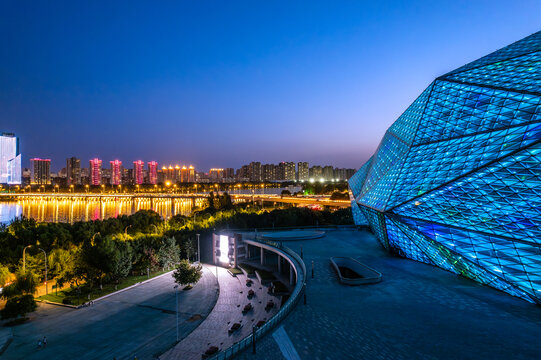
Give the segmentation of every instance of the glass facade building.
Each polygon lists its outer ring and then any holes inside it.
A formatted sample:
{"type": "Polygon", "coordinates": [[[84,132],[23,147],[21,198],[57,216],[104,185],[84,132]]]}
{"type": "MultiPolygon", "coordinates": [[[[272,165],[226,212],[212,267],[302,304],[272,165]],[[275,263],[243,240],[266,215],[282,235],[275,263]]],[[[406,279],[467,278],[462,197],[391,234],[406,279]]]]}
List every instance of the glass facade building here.
{"type": "Polygon", "coordinates": [[[19,151],[19,140],[13,133],[2,133],[0,136],[0,184],[17,185],[21,185],[21,155],[19,151]]]}
{"type": "Polygon", "coordinates": [[[354,218],[358,225],[367,222],[385,248],[402,256],[443,268],[535,303],[541,303],[541,31],[438,78],[415,100],[387,131],[375,153],[348,182],[354,198],[352,202],[354,218]]]}

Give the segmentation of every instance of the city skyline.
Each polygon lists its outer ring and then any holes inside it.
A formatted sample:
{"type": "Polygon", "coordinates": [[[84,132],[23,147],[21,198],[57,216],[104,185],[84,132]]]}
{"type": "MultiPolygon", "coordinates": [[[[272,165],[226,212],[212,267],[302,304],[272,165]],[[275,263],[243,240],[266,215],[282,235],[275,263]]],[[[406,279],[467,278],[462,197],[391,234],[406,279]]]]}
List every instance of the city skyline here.
{"type": "Polygon", "coordinates": [[[237,167],[255,158],[265,164],[284,160],[330,163],[342,167],[356,167],[368,159],[387,127],[431,80],[458,66],[537,30],[539,2],[523,2],[519,5],[495,1],[434,3],[429,7],[417,3],[320,5],[314,4],[266,4],[257,9],[232,4],[216,5],[211,11],[201,4],[173,4],[160,9],[132,2],[127,13],[123,4],[109,4],[106,9],[100,4],[31,6],[15,3],[6,6],[1,16],[0,27],[5,35],[1,40],[5,55],[0,60],[0,115],[3,131],[15,132],[22,140],[21,149],[26,161],[33,157],[51,158],[54,164],[64,163],[65,149],[71,149],[79,158],[132,159],[148,158],[162,163],[190,162],[199,168],[227,166],[237,167]],[[252,159],[245,159],[248,148],[252,159]]]}

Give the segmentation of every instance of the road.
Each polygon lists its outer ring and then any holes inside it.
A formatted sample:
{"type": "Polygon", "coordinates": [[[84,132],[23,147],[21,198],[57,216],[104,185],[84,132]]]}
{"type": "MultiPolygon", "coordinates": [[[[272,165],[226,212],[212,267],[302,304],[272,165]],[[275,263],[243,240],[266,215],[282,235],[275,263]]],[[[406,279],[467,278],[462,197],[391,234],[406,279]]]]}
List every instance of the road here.
{"type": "MultiPolygon", "coordinates": [[[[52,305],[40,304],[37,312],[31,315],[31,322],[13,328],[14,340],[3,355],[3,359],[133,359],[135,355],[139,359],[151,359],[173,346],[176,340],[176,327],[174,282],[169,274],[97,302],[91,307],[76,310],[52,305]],[[37,350],[37,341],[44,336],[48,337],[48,348],[37,350]]],[[[179,291],[180,327],[180,338],[184,338],[202,322],[214,307],[218,297],[218,289],[216,277],[204,266],[202,279],[189,291],[179,291]]]]}

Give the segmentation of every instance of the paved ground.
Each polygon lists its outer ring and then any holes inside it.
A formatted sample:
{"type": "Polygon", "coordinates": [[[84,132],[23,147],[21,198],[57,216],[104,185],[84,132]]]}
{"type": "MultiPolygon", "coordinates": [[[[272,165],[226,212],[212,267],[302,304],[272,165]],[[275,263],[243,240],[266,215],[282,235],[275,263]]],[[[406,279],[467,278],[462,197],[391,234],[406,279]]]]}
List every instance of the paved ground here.
{"type": "MultiPolygon", "coordinates": [[[[253,283],[249,288],[246,284],[246,278],[243,274],[233,278],[224,268],[218,268],[218,274],[220,286],[220,293],[215,308],[201,324],[181,342],[161,356],[159,360],[172,360],[176,359],[191,360],[201,359],[201,355],[211,346],[215,346],[221,349],[225,349],[249,335],[252,330],[252,325],[261,320],[266,321],[277,312],[280,304],[280,298],[267,293],[267,287],[260,285],[257,279],[252,279],[253,283]],[[230,335],[228,331],[235,322],[244,326],[230,335]],[[242,310],[247,303],[251,303],[254,309],[243,315],[242,310]],[[270,299],[277,305],[267,312],[264,308],[270,299]],[[254,290],[255,296],[249,300],[247,296],[250,289],[254,290]]],[[[212,270],[216,272],[216,267],[208,267],[212,270]]]]}
{"type": "Polygon", "coordinates": [[[287,347],[288,338],[302,359],[538,359],[541,352],[541,307],[431,266],[390,255],[384,251],[374,237],[366,231],[347,230],[328,232],[324,238],[286,244],[299,252],[302,244],[309,275],[307,297],[308,305],[299,304],[294,311],[282,322],[283,328],[275,337],[270,334],[259,340],[256,356],[248,349],[236,358],[243,359],[285,359],[276,341],[287,347]],[[383,273],[383,281],[378,284],[350,287],[339,284],[335,273],[329,262],[329,256],[352,256],[383,273]],[[312,259],[315,266],[315,279],[310,278],[312,259]]]}
{"type": "MultiPolygon", "coordinates": [[[[13,328],[14,340],[3,355],[3,359],[132,359],[136,354],[138,359],[150,359],[163,352],[173,345],[176,339],[175,295],[173,279],[169,274],[97,302],[94,306],[77,310],[45,304],[41,304],[29,323],[13,328]],[[48,337],[48,345],[46,349],[37,350],[37,340],[44,336],[48,337]]],[[[182,339],[202,322],[215,305],[218,295],[218,289],[215,276],[205,266],[202,278],[192,290],[179,292],[180,324],[180,333],[182,339]],[[193,315],[201,315],[201,319],[193,321],[193,315]]]]}

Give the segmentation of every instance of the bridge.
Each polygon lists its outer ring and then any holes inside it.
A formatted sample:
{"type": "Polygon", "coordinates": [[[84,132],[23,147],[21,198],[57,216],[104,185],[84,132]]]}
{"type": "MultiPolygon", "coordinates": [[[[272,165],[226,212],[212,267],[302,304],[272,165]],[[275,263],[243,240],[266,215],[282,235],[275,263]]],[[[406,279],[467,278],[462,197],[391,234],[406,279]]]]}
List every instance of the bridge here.
{"type": "MultiPolygon", "coordinates": [[[[52,200],[56,199],[81,200],[90,199],[94,200],[133,199],[199,199],[208,197],[208,193],[156,193],[152,192],[118,193],[93,193],[49,192],[29,192],[25,193],[0,193],[0,199],[7,199],[22,200],[29,199],[52,200]]],[[[329,196],[284,196],[272,194],[240,194],[230,193],[233,202],[255,202],[261,204],[272,202],[273,203],[287,203],[304,206],[316,206],[338,208],[345,208],[350,207],[350,200],[331,200],[329,196]]]]}

